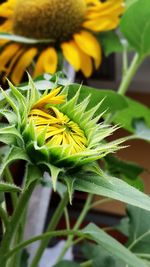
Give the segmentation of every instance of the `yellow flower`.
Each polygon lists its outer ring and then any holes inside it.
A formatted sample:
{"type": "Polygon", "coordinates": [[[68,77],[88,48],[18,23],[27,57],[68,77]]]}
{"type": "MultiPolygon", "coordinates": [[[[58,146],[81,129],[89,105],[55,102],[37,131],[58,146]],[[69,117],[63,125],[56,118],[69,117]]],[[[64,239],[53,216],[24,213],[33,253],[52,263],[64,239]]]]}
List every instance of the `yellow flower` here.
{"type": "Polygon", "coordinates": [[[32,44],[30,43],[23,43],[0,40],[0,44],[2,47],[0,54],[0,71],[9,76],[14,83],[19,83],[24,73],[25,69],[31,65],[34,60],[35,64],[35,70],[33,76],[35,77],[45,72],[49,73],[53,73],[57,70],[58,60],[57,49],[61,50],[65,58],[74,68],[77,71],[81,70],[86,77],[90,76],[93,70],[93,67],[97,68],[100,66],[102,57],[100,45],[96,38],[95,33],[103,31],[108,31],[116,28],[119,22],[119,18],[124,9],[124,0],[109,0],[102,2],[98,0],[27,0],[7,0],[6,2],[0,5],[0,17],[4,18],[3,22],[0,26],[0,32],[13,34],[32,39],[38,39],[39,43],[32,44]]]}

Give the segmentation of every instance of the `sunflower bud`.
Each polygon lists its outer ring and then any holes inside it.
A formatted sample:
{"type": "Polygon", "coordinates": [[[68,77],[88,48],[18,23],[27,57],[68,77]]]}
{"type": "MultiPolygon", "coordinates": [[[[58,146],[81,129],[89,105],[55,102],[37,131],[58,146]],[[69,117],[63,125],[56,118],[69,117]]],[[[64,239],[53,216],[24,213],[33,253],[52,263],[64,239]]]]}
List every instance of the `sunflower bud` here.
{"type": "Polygon", "coordinates": [[[86,168],[90,164],[103,157],[109,153],[117,150],[120,140],[108,143],[103,142],[103,139],[110,135],[116,128],[98,122],[103,114],[99,114],[99,116],[95,117],[95,113],[98,109],[101,103],[91,109],[87,108],[90,101],[90,96],[89,96],[81,102],[79,102],[80,90],[68,101],[68,95],[67,88],[59,87],[48,92],[47,89],[42,96],[41,92],[37,90],[33,82],[30,77],[29,84],[29,88],[26,96],[24,95],[10,83],[11,94],[9,95],[3,91],[2,92],[7,102],[6,108],[4,109],[2,113],[8,120],[9,124],[1,130],[0,135],[1,140],[5,143],[5,135],[9,127],[9,136],[14,138],[8,145],[20,147],[25,152],[31,163],[37,166],[43,170],[43,172],[48,170],[52,177],[54,187],[56,190],[56,182],[61,172],[61,178],[69,174],[67,173],[75,173],[86,168]],[[16,143],[12,143],[14,139],[16,143]],[[13,116],[15,120],[12,119],[13,116]]]}

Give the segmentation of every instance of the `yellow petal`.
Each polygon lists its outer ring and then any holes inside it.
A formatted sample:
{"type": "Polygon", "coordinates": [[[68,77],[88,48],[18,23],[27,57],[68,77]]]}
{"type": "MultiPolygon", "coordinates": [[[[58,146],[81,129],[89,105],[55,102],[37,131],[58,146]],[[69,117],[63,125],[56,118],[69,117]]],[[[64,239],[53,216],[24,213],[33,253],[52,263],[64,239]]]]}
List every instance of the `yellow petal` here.
{"type": "Polygon", "coordinates": [[[99,19],[91,20],[90,22],[90,20],[83,23],[84,28],[86,28],[96,32],[104,31],[108,31],[116,28],[119,23],[119,18],[114,19],[114,20],[109,19],[97,18],[99,19]]]}
{"type": "Polygon", "coordinates": [[[58,60],[57,54],[55,49],[50,47],[50,48],[45,49],[40,55],[36,63],[36,65],[34,73],[34,77],[38,76],[40,74],[47,72],[47,73],[51,73],[51,74],[55,73],[57,68],[58,60]]]}
{"type": "Polygon", "coordinates": [[[41,97],[41,98],[38,102],[37,101],[33,107],[34,109],[36,108],[40,108],[44,107],[48,104],[59,104],[64,102],[66,97],[65,95],[58,95],[59,91],[60,93],[61,87],[60,87],[58,88],[57,88],[51,91],[48,95],[41,97]]]}
{"type": "Polygon", "coordinates": [[[81,62],[81,71],[83,72],[84,76],[88,78],[89,77],[91,76],[93,68],[92,65],[92,59],[86,54],[79,49],[80,56],[81,62]]]}
{"type": "Polygon", "coordinates": [[[80,55],[78,49],[78,48],[74,41],[68,41],[70,42],[65,42],[61,44],[61,48],[64,56],[67,61],[73,66],[76,71],[78,71],[80,69],[81,65],[80,55]]]}
{"type": "Polygon", "coordinates": [[[11,43],[13,44],[8,44],[2,51],[0,55],[0,70],[2,70],[6,67],[5,66],[12,58],[18,51],[20,49],[20,45],[19,45],[15,43],[11,43]]]}
{"type": "Polygon", "coordinates": [[[94,59],[95,63],[95,67],[98,68],[101,62],[102,57],[101,48],[99,43],[95,37],[90,33],[86,31],[82,31],[79,33],[74,34],[74,37],[75,41],[81,50],[86,54],[90,56],[94,59]]]}
{"type": "Polygon", "coordinates": [[[0,26],[0,32],[4,32],[11,33],[12,29],[12,21],[11,20],[7,20],[1,25],[0,26]]]}
{"type": "Polygon", "coordinates": [[[110,0],[103,3],[101,2],[99,2],[99,4],[89,7],[86,15],[86,19],[83,24],[82,26],[93,31],[103,31],[110,30],[116,28],[119,23],[120,18],[119,20],[120,15],[124,12],[125,7],[124,2],[123,0],[119,0],[113,1],[115,0],[110,0]]]}
{"type": "Polygon", "coordinates": [[[20,58],[18,62],[15,67],[11,76],[12,81],[16,84],[18,84],[21,80],[24,73],[26,69],[31,63],[33,59],[37,54],[38,52],[37,48],[33,48],[35,47],[28,49],[20,58]]]}
{"type": "Polygon", "coordinates": [[[10,0],[6,1],[4,3],[0,4],[0,16],[3,17],[7,17],[5,18],[12,16],[15,4],[16,4],[16,0],[10,0]]]}

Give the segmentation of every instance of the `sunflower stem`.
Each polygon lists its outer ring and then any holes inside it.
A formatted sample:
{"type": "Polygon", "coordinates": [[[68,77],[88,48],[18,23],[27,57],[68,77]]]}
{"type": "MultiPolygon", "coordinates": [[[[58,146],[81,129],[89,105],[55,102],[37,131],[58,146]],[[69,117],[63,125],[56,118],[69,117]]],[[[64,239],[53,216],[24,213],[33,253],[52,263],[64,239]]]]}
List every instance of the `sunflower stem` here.
{"type": "MultiPolygon", "coordinates": [[[[51,231],[55,230],[61,218],[65,208],[69,201],[69,196],[67,191],[64,196],[60,202],[50,222],[47,228],[46,233],[51,231]]],[[[48,237],[42,240],[40,245],[32,262],[31,263],[30,267],[37,267],[43,253],[48,244],[51,239],[52,238],[48,237]]]]}
{"type": "MultiPolygon", "coordinates": [[[[4,173],[6,181],[11,184],[14,184],[14,181],[11,173],[8,167],[6,167],[4,173]]],[[[18,193],[12,192],[10,193],[11,197],[11,199],[13,208],[14,210],[17,204],[18,199],[17,194],[18,193]]]]}
{"type": "Polygon", "coordinates": [[[0,217],[6,229],[8,224],[8,219],[7,214],[3,208],[4,207],[0,206],[0,217]]]}
{"type": "MultiPolygon", "coordinates": [[[[85,204],[81,213],[78,219],[73,228],[74,231],[78,230],[82,223],[90,208],[90,207],[92,200],[93,196],[92,194],[88,194],[88,196],[86,200],[85,204]]],[[[72,241],[74,237],[72,234],[71,236],[69,236],[62,251],[61,252],[61,253],[57,259],[57,262],[61,261],[64,257],[66,253],[72,244],[72,241]]]]}
{"type": "Polygon", "coordinates": [[[125,71],[122,81],[118,90],[118,93],[122,95],[125,95],[126,91],[127,91],[130,84],[132,80],[132,79],[137,71],[139,67],[143,60],[143,58],[137,53],[136,53],[133,59],[129,68],[125,71]]]}
{"type": "Polygon", "coordinates": [[[0,253],[0,266],[6,267],[7,262],[7,258],[5,256],[6,254],[9,250],[10,245],[15,233],[18,226],[21,220],[24,213],[24,210],[34,189],[37,182],[33,182],[21,195],[16,208],[12,216],[6,231],[1,244],[0,253]]]}

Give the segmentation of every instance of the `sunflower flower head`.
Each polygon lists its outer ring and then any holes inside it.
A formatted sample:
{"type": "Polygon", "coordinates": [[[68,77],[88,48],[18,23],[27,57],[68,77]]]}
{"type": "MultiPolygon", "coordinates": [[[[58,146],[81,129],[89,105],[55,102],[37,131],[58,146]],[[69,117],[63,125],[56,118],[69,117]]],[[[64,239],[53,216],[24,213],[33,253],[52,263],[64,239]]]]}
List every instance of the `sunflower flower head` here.
{"type": "Polygon", "coordinates": [[[7,102],[6,107],[0,113],[7,118],[9,125],[5,126],[0,132],[0,138],[3,142],[19,148],[25,152],[30,161],[30,164],[38,166],[44,171],[49,171],[52,177],[54,189],[56,189],[56,183],[61,173],[61,179],[71,173],[75,174],[83,170],[92,164],[97,160],[102,158],[109,153],[118,150],[118,146],[123,140],[119,140],[107,143],[103,140],[115,131],[117,127],[112,127],[103,123],[98,123],[103,114],[99,114],[99,116],[94,115],[101,103],[89,110],[90,95],[82,101],[79,101],[80,91],[79,89],[74,96],[68,100],[68,92],[67,88],[58,87],[50,91],[46,90],[44,94],[41,95],[40,91],[37,90],[33,82],[30,77],[29,87],[26,96],[24,94],[10,83],[11,95],[3,91],[2,92],[7,102]],[[9,139],[5,137],[8,130],[9,132],[9,139]]]}
{"type": "Polygon", "coordinates": [[[77,71],[81,70],[86,77],[88,77],[92,74],[93,69],[97,69],[100,65],[102,60],[102,53],[100,44],[96,37],[97,33],[115,29],[119,23],[120,17],[124,10],[124,0],[107,0],[103,2],[99,0],[40,0],[25,0],[7,0],[6,2],[0,5],[0,17],[4,18],[0,26],[0,33],[10,33],[11,40],[0,40],[0,43],[2,47],[0,51],[0,71],[10,77],[15,84],[19,83],[23,76],[25,69],[32,66],[34,61],[35,68],[33,72],[34,77],[46,72],[51,74],[55,72],[58,66],[59,61],[58,52],[61,51],[65,59],[77,71]],[[16,40],[16,35],[20,37],[16,40]]]}

